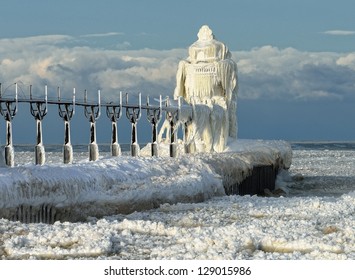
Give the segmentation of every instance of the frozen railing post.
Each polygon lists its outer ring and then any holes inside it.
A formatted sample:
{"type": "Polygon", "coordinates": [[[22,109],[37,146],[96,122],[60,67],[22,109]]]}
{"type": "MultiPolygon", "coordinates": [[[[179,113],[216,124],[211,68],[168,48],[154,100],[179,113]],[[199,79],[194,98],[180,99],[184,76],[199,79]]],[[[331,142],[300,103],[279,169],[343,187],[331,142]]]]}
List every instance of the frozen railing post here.
{"type": "Polygon", "coordinates": [[[64,121],[64,135],[63,156],[63,160],[64,164],[69,164],[73,162],[73,149],[71,144],[70,133],[70,121],[73,116],[75,112],[75,87],[73,90],[73,96],[72,103],[62,102],[61,103],[61,98],[60,89],[58,86],[58,93],[57,91],[58,97],[58,107],[59,115],[64,121]]]}
{"type": "Polygon", "coordinates": [[[128,95],[126,92],[126,116],[131,123],[132,124],[131,143],[131,155],[134,156],[138,156],[140,147],[137,141],[137,132],[136,127],[137,123],[141,116],[141,95],[139,92],[139,103],[138,107],[135,105],[128,105],[128,95]]]}
{"type": "Polygon", "coordinates": [[[91,161],[95,161],[98,159],[99,155],[99,151],[98,146],[96,140],[96,121],[100,116],[101,112],[100,111],[101,103],[100,105],[101,100],[100,95],[100,90],[98,90],[98,103],[96,104],[88,104],[87,99],[87,92],[85,89],[85,94],[84,99],[85,103],[84,107],[84,111],[85,117],[89,120],[90,124],[90,134],[89,155],[89,160],[91,161]]]}
{"type": "Polygon", "coordinates": [[[35,163],[38,165],[43,165],[45,162],[45,150],[43,145],[42,136],[42,121],[45,116],[47,113],[47,85],[45,85],[45,96],[44,100],[33,100],[32,97],[32,85],[30,85],[30,111],[33,117],[35,118],[36,122],[37,138],[37,142],[35,148],[35,163]]]}
{"type": "Polygon", "coordinates": [[[157,127],[161,117],[162,107],[162,99],[160,94],[159,104],[159,108],[153,107],[149,107],[149,95],[147,98],[147,118],[150,123],[151,123],[152,127],[152,136],[151,151],[151,155],[154,156],[158,156],[158,152],[157,133],[157,127]]]}
{"type": "Polygon", "coordinates": [[[193,141],[193,137],[189,134],[189,127],[191,127],[192,123],[194,117],[193,114],[196,110],[195,107],[195,103],[191,97],[189,104],[190,108],[190,112],[189,116],[185,121],[183,127],[183,134],[184,146],[184,150],[186,154],[191,153],[193,153],[194,149],[193,150],[191,146],[195,145],[193,144],[195,143],[190,143],[193,141]]]}
{"type": "Polygon", "coordinates": [[[176,129],[176,125],[179,119],[181,103],[180,98],[178,100],[178,107],[177,109],[171,106],[169,98],[167,96],[166,105],[166,121],[167,119],[170,125],[170,148],[169,146],[170,157],[177,157],[177,148],[175,140],[176,129]]]}
{"type": "Polygon", "coordinates": [[[120,101],[119,106],[111,104],[107,104],[106,107],[106,111],[107,117],[111,120],[112,126],[111,148],[111,152],[112,156],[117,156],[121,155],[121,150],[120,146],[118,142],[118,137],[117,122],[120,117],[121,117],[122,113],[122,92],[120,92],[120,101]]]}
{"type": "MultiPolygon", "coordinates": [[[[3,102],[0,102],[0,112],[2,116],[3,116],[6,122],[6,135],[5,156],[5,164],[8,166],[13,167],[14,165],[14,152],[12,140],[12,120],[16,114],[17,112],[18,94],[18,90],[17,83],[15,83],[15,96],[14,100],[10,100],[5,102],[4,101],[5,105],[3,108],[3,102]]],[[[2,98],[2,86],[0,82],[0,98],[2,98]]]]}

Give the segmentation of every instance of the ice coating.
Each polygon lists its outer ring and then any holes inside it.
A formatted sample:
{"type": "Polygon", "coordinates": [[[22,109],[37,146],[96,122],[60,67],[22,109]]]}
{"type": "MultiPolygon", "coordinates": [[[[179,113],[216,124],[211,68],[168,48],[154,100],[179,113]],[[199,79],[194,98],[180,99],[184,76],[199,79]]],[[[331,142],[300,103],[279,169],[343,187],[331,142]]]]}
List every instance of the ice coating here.
{"type": "Polygon", "coordinates": [[[100,216],[115,213],[129,213],[135,211],[157,207],[160,203],[182,201],[202,201],[211,196],[222,194],[223,188],[221,183],[216,174],[212,172],[208,165],[199,160],[183,158],[174,160],[169,158],[162,160],[154,157],[148,158],[134,158],[127,156],[115,158],[107,158],[94,162],[69,165],[46,165],[41,168],[34,166],[21,166],[6,170],[0,177],[1,186],[0,191],[0,214],[6,214],[6,209],[10,210],[22,205],[30,205],[34,207],[44,204],[54,206],[60,217],[64,215],[63,219],[74,221],[84,219],[89,216],[100,216]],[[66,211],[62,215],[60,211],[66,211]]]}
{"type": "MultiPolygon", "coordinates": [[[[293,150],[292,165],[289,172],[281,172],[277,182],[291,191],[288,197],[271,198],[252,196],[219,196],[200,203],[163,204],[157,209],[124,215],[112,215],[100,219],[90,218],[84,223],[57,222],[52,225],[40,224],[26,224],[0,219],[0,258],[5,259],[207,259],[211,260],[242,259],[279,259],[353,260],[355,256],[355,226],[354,213],[355,209],[354,150],[293,150]],[[302,174],[306,178],[302,181],[290,177],[299,178],[302,174]]],[[[277,141],[255,141],[239,140],[230,147],[239,152],[257,149],[266,152],[269,146],[281,147],[277,141]]],[[[174,184],[174,180],[163,177],[159,183],[174,184]]],[[[284,154],[289,152],[286,144],[280,152],[284,154]]],[[[269,160],[259,153],[262,160],[269,160]]],[[[190,183],[192,189],[197,180],[190,183]]],[[[186,176],[182,171],[181,176],[186,176]]]]}
{"type": "Polygon", "coordinates": [[[128,156],[114,157],[106,157],[94,162],[84,161],[70,165],[60,164],[48,164],[40,167],[33,165],[23,165],[12,168],[3,168],[0,177],[0,213],[2,217],[9,217],[21,205],[30,205],[35,208],[44,204],[54,206],[60,219],[73,221],[85,219],[89,216],[98,216],[109,215],[113,213],[129,213],[153,208],[165,203],[190,202],[199,202],[211,197],[224,194],[224,187],[242,182],[250,173],[254,165],[268,165],[280,163],[279,168],[288,168],[291,162],[292,154],[290,145],[283,141],[242,141],[230,142],[230,150],[224,153],[217,154],[198,154],[197,156],[187,155],[176,158],[169,158],[169,145],[160,144],[161,157],[149,157],[149,144],[142,152],[141,157],[133,158],[128,156]],[[146,152],[147,157],[143,157],[146,152]]]}
{"type": "Polygon", "coordinates": [[[93,219],[85,223],[56,223],[52,225],[38,224],[23,224],[0,219],[0,255],[9,259],[78,259],[82,258],[109,259],[249,259],[354,259],[355,255],[354,221],[352,216],[354,212],[355,197],[354,192],[332,199],[315,197],[307,198],[269,198],[232,196],[215,198],[203,203],[191,204],[162,205],[159,209],[145,212],[138,212],[127,215],[118,215],[97,219],[93,219]]]}
{"type": "Polygon", "coordinates": [[[221,152],[226,148],[228,137],[237,138],[237,119],[236,115],[237,105],[237,91],[238,87],[237,74],[237,64],[231,59],[231,55],[225,44],[216,40],[210,28],[206,25],[203,25],[198,34],[198,40],[189,47],[189,57],[185,60],[180,61],[176,77],[176,87],[174,93],[174,98],[183,97],[186,102],[194,106],[194,111],[192,121],[187,127],[186,134],[186,139],[190,152],[210,152],[212,151],[221,152]]]}

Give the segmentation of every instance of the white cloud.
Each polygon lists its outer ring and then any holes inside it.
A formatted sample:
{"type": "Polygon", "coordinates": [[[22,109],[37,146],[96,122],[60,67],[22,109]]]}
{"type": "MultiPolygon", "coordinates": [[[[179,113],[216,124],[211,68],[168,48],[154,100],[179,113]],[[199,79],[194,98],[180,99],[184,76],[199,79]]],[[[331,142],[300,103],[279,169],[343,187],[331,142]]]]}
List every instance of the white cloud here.
{"type": "Polygon", "coordinates": [[[47,45],[49,46],[54,45],[59,43],[63,43],[73,39],[73,37],[65,35],[42,35],[40,36],[35,36],[19,38],[11,38],[7,39],[7,38],[0,39],[0,48],[5,51],[10,52],[14,52],[14,49],[9,49],[15,47],[15,50],[19,48],[20,47],[32,46],[47,45]]]}
{"type": "Polygon", "coordinates": [[[339,57],[339,58],[336,63],[338,64],[336,65],[344,66],[348,67],[354,70],[355,72],[355,53],[350,53],[350,54],[339,57]]]}
{"type": "Polygon", "coordinates": [[[301,99],[305,100],[314,99],[342,99],[354,96],[355,84],[352,77],[355,75],[355,54],[347,54],[323,52],[308,52],[300,51],[291,48],[281,49],[269,46],[264,46],[250,51],[238,52],[233,53],[238,63],[239,73],[239,97],[247,99],[255,99],[262,98],[271,99],[275,98],[280,99],[297,100],[301,99]]]}
{"type": "Polygon", "coordinates": [[[355,35],[355,31],[347,30],[327,30],[329,31],[324,31],[323,34],[338,36],[344,36],[355,35]]]}
{"type": "Polygon", "coordinates": [[[129,49],[127,48],[131,47],[131,43],[130,43],[126,41],[124,41],[124,42],[116,44],[116,48],[119,49],[129,49]]]}
{"type": "Polygon", "coordinates": [[[117,36],[124,35],[124,33],[120,32],[106,32],[108,33],[104,33],[88,34],[82,35],[79,37],[104,37],[117,36]]]}
{"type": "MultiPolygon", "coordinates": [[[[77,87],[78,99],[85,88],[94,93],[98,89],[102,89],[102,96],[107,99],[114,99],[119,91],[128,92],[140,92],[151,95],[172,95],[175,85],[175,76],[179,60],[187,57],[188,53],[186,49],[158,50],[145,49],[141,50],[109,50],[75,46],[70,47],[76,39],[69,36],[55,35],[13,39],[0,39],[0,81],[4,87],[20,80],[26,85],[32,84],[37,92],[43,93],[43,86],[47,83],[54,95],[57,86],[61,86],[63,95],[71,93],[73,87],[77,87]]],[[[264,46],[247,51],[239,51],[233,52],[233,58],[237,61],[239,72],[239,97],[246,99],[269,99],[306,100],[313,99],[320,100],[324,99],[328,100],[353,98],[355,89],[355,53],[306,52],[291,48],[281,49],[271,46],[264,46]]]]}

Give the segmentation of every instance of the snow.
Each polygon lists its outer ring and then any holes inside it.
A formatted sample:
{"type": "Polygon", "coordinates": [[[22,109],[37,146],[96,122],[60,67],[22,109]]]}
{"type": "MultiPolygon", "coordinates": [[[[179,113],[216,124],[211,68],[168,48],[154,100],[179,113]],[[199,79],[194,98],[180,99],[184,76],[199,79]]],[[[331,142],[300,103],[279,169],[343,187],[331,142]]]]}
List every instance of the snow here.
{"type": "Polygon", "coordinates": [[[162,205],[159,209],[125,215],[112,216],[101,219],[93,219],[85,223],[56,223],[52,225],[36,224],[23,224],[0,220],[0,228],[3,244],[0,248],[6,258],[32,258],[40,259],[75,258],[124,259],[348,259],[353,259],[355,255],[354,219],[353,219],[355,194],[351,193],[336,200],[316,198],[303,199],[299,198],[267,198],[231,196],[214,198],[206,202],[191,204],[162,205]]]}
{"type": "Polygon", "coordinates": [[[0,209],[13,208],[23,204],[37,206],[48,204],[54,206],[59,214],[60,208],[71,208],[71,213],[64,218],[71,220],[76,220],[89,215],[97,215],[108,214],[113,211],[126,213],[151,208],[155,205],[159,206],[159,202],[196,201],[204,200],[209,197],[223,193],[223,187],[217,175],[212,172],[211,168],[200,160],[192,158],[180,158],[176,159],[168,158],[145,157],[135,158],[127,156],[106,158],[93,162],[83,162],[72,165],[56,164],[45,165],[41,169],[34,165],[28,165],[7,169],[0,175],[1,193],[0,209]]]}
{"type": "MultiPolygon", "coordinates": [[[[321,196],[307,195],[307,189],[300,195],[301,177],[304,176],[303,184],[312,183],[320,175],[337,176],[341,174],[354,174],[353,151],[336,152],[339,157],[333,157],[333,152],[296,151],[290,170],[281,172],[276,184],[289,189],[290,196],[275,198],[251,196],[223,196],[222,178],[208,160],[214,157],[199,155],[172,159],[168,157],[141,157],[133,158],[125,156],[114,158],[104,157],[95,162],[81,161],[72,165],[50,164],[39,167],[30,164],[4,169],[0,174],[1,196],[7,198],[1,200],[1,208],[26,202],[37,203],[50,202],[58,206],[74,203],[80,205],[76,211],[88,214],[93,209],[102,214],[118,202],[128,202],[132,205],[141,205],[141,210],[154,207],[154,209],[133,212],[134,208],[126,209],[128,214],[120,211],[100,218],[88,217],[83,222],[56,222],[52,224],[27,224],[0,219],[0,256],[4,259],[198,259],[355,259],[355,223],[354,219],[355,205],[354,178],[349,176],[343,183],[350,187],[341,193],[327,195],[329,188],[325,188],[321,196]],[[157,201],[155,205],[149,204],[148,201],[157,201]],[[341,163],[338,167],[334,162],[341,163]]],[[[238,140],[237,143],[230,143],[228,152],[222,154],[238,154],[242,169],[253,161],[267,162],[280,156],[286,168],[291,162],[289,144],[282,141],[256,141],[238,140]]]]}
{"type": "MultiPolygon", "coordinates": [[[[290,162],[289,152],[279,152],[283,150],[290,151],[289,143],[281,141],[276,141],[273,148],[272,143],[252,141],[240,141],[239,145],[234,143],[230,150],[235,149],[243,150],[243,145],[247,148],[253,147],[254,151],[245,151],[244,153],[228,152],[220,154],[212,154],[187,155],[176,158],[171,158],[167,156],[168,145],[161,145],[163,157],[132,157],[128,156],[114,157],[106,157],[94,162],[82,161],[73,165],[55,164],[49,164],[42,167],[28,164],[18,166],[14,168],[3,168],[0,177],[0,213],[4,217],[4,209],[13,213],[19,205],[30,205],[35,208],[45,204],[55,207],[57,216],[64,220],[76,221],[84,219],[88,216],[101,216],[119,212],[126,213],[157,207],[162,203],[193,202],[200,202],[214,196],[224,194],[223,183],[228,185],[241,182],[251,172],[253,164],[272,164],[282,157],[284,162],[290,162]],[[278,144],[279,150],[275,149],[278,144]]],[[[150,150],[149,144],[142,154],[146,150],[150,150]]],[[[9,217],[8,211],[5,217],[9,217]]]]}

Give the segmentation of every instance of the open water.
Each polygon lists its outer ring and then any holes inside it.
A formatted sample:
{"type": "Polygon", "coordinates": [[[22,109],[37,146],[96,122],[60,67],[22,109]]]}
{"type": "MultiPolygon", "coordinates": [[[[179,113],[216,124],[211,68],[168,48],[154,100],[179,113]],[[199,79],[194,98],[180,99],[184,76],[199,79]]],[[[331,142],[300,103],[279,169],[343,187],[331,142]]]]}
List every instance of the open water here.
{"type": "Polygon", "coordinates": [[[355,142],[302,142],[298,143],[292,143],[293,154],[292,165],[290,169],[290,173],[295,179],[290,186],[290,191],[289,195],[296,196],[338,196],[355,190],[355,142]]]}

